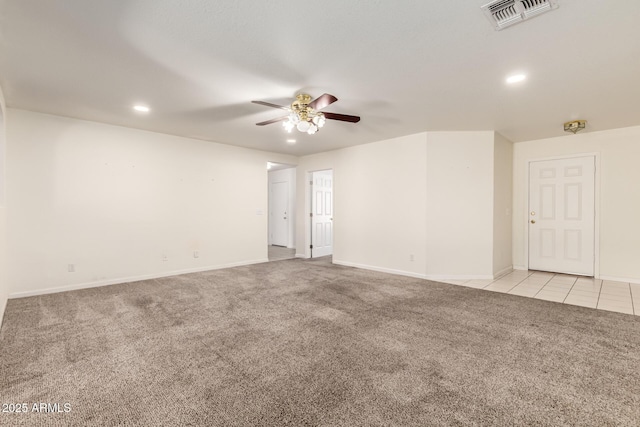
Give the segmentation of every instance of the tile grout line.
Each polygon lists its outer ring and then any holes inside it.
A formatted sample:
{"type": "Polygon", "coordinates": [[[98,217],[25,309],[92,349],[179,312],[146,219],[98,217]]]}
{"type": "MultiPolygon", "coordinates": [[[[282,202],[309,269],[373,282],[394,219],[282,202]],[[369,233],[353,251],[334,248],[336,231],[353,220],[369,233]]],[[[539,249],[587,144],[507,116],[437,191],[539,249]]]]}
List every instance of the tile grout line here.
{"type": "MultiPolygon", "coordinates": [[[[594,276],[593,280],[595,281],[599,281],[600,283],[598,288],[598,292],[596,298],[596,303],[595,307],[588,307],[590,308],[597,309],[598,301],[599,301],[599,297],[602,287],[602,280],[600,279],[596,279],[594,276]]],[[[588,299],[591,297],[589,296],[577,296],[575,297],[588,299]]],[[[579,276],[576,281],[572,287],[571,290],[573,289],[577,283],[577,280],[579,280],[579,276]]],[[[570,292],[565,299],[566,300],[571,293],[571,291],[570,292]]],[[[586,291],[590,293],[592,292],[588,291],[586,291]]]]}
{"type": "Polygon", "coordinates": [[[571,292],[571,291],[577,282],[578,278],[577,276],[574,281],[574,282],[569,290],[566,295],[562,302],[564,304],[566,300],[571,292]]]}
{"type": "Polygon", "coordinates": [[[538,295],[551,280],[553,277],[552,275],[547,281],[543,283],[540,289],[532,296],[529,298],[534,298],[535,300],[535,296],[538,295]]]}
{"type": "Polygon", "coordinates": [[[513,268],[511,271],[503,274],[495,278],[495,280],[497,280],[501,279],[501,278],[513,273],[514,272],[513,268]]]}
{"type": "Polygon", "coordinates": [[[493,279],[491,282],[479,289],[483,289],[483,290],[490,285],[496,281],[500,279],[493,279]]]}
{"type": "Polygon", "coordinates": [[[494,279],[489,283],[480,289],[485,289],[492,284],[505,277],[508,275],[513,273],[515,271],[513,270],[510,272],[505,274],[498,277],[494,279]]]}
{"type": "MultiPolygon", "coordinates": [[[[517,286],[533,274],[532,272],[527,271],[529,274],[519,282],[507,291],[501,293],[508,293],[517,286]]],[[[513,273],[513,271],[509,273],[501,276],[498,278],[497,278],[491,282],[481,289],[485,290],[487,287],[501,279],[509,274],[513,273]]]]}
{"type": "MultiPolygon", "coordinates": [[[[629,306],[626,306],[626,301],[617,300],[613,299],[607,301],[611,303],[611,305],[617,308],[628,308],[629,306]]],[[[630,306],[631,310],[633,315],[635,315],[635,309],[633,299],[633,294],[631,290],[631,286],[630,283],[625,283],[629,288],[629,293],[631,296],[630,306]]],[[[617,312],[626,314],[630,314],[629,313],[615,309],[604,309],[602,310],[617,312]]],[[[616,298],[618,297],[622,297],[622,295],[612,295],[611,296],[616,298]]],[[[598,310],[602,308],[597,307],[598,310]]],[[[624,283],[623,281],[619,283],[624,283]]],[[[600,295],[602,295],[602,291],[600,295]]],[[[603,283],[604,285],[604,280],[603,283]]]]}
{"type": "MultiPolygon", "coordinates": [[[[634,308],[633,295],[631,289],[630,283],[624,283],[628,286],[630,298],[629,305],[635,313],[634,308]]],[[[625,303],[627,301],[623,301],[615,300],[615,298],[616,297],[622,297],[622,295],[618,296],[619,295],[613,295],[613,294],[610,296],[614,297],[614,299],[610,300],[610,301],[614,303],[614,305],[621,305],[625,303]]]]}
{"type": "Polygon", "coordinates": [[[515,285],[505,292],[506,293],[512,292],[510,291],[516,288],[514,287],[516,287],[529,277],[530,276],[527,276],[519,282],[515,284],[515,285]]]}
{"type": "Polygon", "coordinates": [[[604,286],[604,280],[601,281],[601,282],[596,305],[596,309],[598,309],[600,301],[600,297],[602,293],[602,289],[604,286]]]}
{"type": "Polygon", "coordinates": [[[553,276],[546,282],[544,284],[532,298],[536,298],[536,297],[546,286],[556,275],[557,274],[553,274],[553,276]]]}
{"type": "MultiPolygon", "coordinates": [[[[632,284],[630,282],[630,288],[632,296],[632,303],[634,310],[634,314],[640,316],[640,305],[638,308],[638,313],[636,314],[634,299],[634,293],[632,284]]],[[[639,294],[640,295],[640,284],[638,284],[639,294]]],[[[640,297],[638,298],[638,302],[640,302],[640,297]]]]}

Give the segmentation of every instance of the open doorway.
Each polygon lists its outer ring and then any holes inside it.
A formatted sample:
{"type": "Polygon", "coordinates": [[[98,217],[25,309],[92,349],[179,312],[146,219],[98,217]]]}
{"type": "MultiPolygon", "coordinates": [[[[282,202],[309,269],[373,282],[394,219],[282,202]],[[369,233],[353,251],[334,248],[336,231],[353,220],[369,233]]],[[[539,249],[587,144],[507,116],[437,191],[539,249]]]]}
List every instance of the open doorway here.
{"type": "Polygon", "coordinates": [[[296,188],[296,166],[287,164],[267,162],[268,174],[268,257],[270,261],[295,258],[295,222],[296,188]]]}
{"type": "Polygon", "coordinates": [[[324,170],[320,171],[315,171],[310,173],[311,196],[310,217],[311,224],[310,240],[311,258],[315,258],[329,256],[333,255],[333,170],[324,170]]]}

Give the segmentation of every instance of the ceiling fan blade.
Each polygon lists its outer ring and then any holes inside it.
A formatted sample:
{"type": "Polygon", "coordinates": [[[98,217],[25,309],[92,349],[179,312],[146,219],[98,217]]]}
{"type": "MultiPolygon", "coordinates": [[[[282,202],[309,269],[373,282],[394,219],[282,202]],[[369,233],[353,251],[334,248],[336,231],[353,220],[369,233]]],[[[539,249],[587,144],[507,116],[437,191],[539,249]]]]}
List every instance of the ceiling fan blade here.
{"type": "Polygon", "coordinates": [[[360,117],[358,116],[347,115],[334,113],[326,112],[323,113],[326,119],[329,119],[343,121],[354,123],[356,123],[360,121],[360,117]]]}
{"type": "Polygon", "coordinates": [[[284,116],[284,117],[277,118],[257,123],[255,125],[262,126],[278,122],[283,121],[288,119],[288,116],[284,116]]]}
{"type": "Polygon", "coordinates": [[[275,104],[263,101],[255,101],[255,100],[250,102],[261,105],[280,109],[289,110],[289,108],[284,106],[282,106],[275,104]]]}
{"type": "Polygon", "coordinates": [[[316,110],[320,110],[333,103],[337,101],[338,100],[335,96],[325,93],[311,102],[310,102],[308,106],[313,109],[316,110]]]}

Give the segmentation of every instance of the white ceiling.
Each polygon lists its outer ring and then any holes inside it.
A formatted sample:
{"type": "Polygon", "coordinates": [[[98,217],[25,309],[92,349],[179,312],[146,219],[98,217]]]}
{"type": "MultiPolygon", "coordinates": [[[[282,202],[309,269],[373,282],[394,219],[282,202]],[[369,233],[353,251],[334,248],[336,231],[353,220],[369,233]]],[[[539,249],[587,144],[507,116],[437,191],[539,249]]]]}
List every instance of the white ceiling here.
{"type": "Polygon", "coordinates": [[[562,122],[578,118],[588,120],[587,132],[640,124],[640,0],[559,0],[559,9],[501,31],[494,31],[479,7],[488,0],[447,1],[417,0],[267,0],[129,0],[0,0],[0,81],[9,107],[79,118],[277,152],[302,155],[420,132],[443,130],[496,130],[514,142],[563,135],[562,122]],[[340,99],[326,111],[362,116],[359,124],[330,121],[317,135],[286,134],[279,123],[259,128],[254,123],[283,115],[282,111],[249,103],[258,99],[288,105],[297,92],[306,92],[315,97],[327,91],[340,99]],[[517,71],[528,74],[526,82],[508,87],[504,79],[517,71]],[[133,103],[147,103],[153,111],[145,116],[131,111],[133,103]],[[285,142],[292,136],[298,140],[293,146],[285,142]]]}

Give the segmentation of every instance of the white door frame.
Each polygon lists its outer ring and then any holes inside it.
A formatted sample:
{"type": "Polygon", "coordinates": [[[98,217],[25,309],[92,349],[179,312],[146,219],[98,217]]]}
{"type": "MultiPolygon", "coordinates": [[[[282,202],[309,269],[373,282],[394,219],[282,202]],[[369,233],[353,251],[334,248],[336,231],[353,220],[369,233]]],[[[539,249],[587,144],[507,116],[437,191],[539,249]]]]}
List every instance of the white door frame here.
{"type": "Polygon", "coordinates": [[[327,171],[332,171],[332,189],[333,199],[332,204],[334,223],[332,239],[333,239],[333,246],[335,249],[335,236],[336,238],[335,229],[335,196],[334,192],[335,188],[335,170],[332,168],[325,168],[321,169],[307,171],[305,179],[305,214],[304,218],[305,230],[305,239],[304,258],[311,258],[312,253],[310,247],[312,243],[311,211],[312,197],[312,189],[313,173],[327,171]]]}
{"type": "MultiPolygon", "coordinates": [[[[269,194],[269,213],[268,211],[269,219],[269,245],[274,245],[274,238],[273,236],[274,226],[277,220],[273,214],[274,206],[274,184],[285,184],[284,190],[286,191],[285,209],[284,213],[285,217],[284,237],[284,244],[277,243],[276,246],[289,247],[289,228],[291,214],[289,208],[291,204],[290,202],[289,185],[290,185],[289,181],[273,181],[270,183],[269,194]]],[[[281,211],[277,216],[283,215],[281,211]]]]}
{"type": "Polygon", "coordinates": [[[526,159],[526,190],[524,200],[523,220],[524,228],[524,263],[527,270],[529,269],[529,212],[530,190],[530,172],[531,163],[539,161],[560,160],[581,157],[594,157],[595,167],[595,189],[594,206],[595,210],[594,223],[594,277],[599,279],[600,275],[600,176],[600,155],[598,152],[578,153],[557,156],[540,158],[526,159]]]}
{"type": "MultiPolygon", "coordinates": [[[[298,166],[292,164],[269,161],[269,163],[279,166],[277,169],[267,169],[267,180],[266,184],[267,190],[267,246],[271,245],[272,241],[270,236],[271,228],[271,218],[270,214],[272,206],[272,202],[271,185],[273,181],[270,174],[273,172],[278,172],[284,170],[288,170],[292,172],[284,179],[288,184],[287,218],[288,224],[287,233],[288,235],[286,247],[290,249],[296,249],[298,214],[297,200],[298,192],[297,187],[299,175],[298,174],[298,166]]],[[[264,214],[261,211],[260,215],[264,214]]]]}

